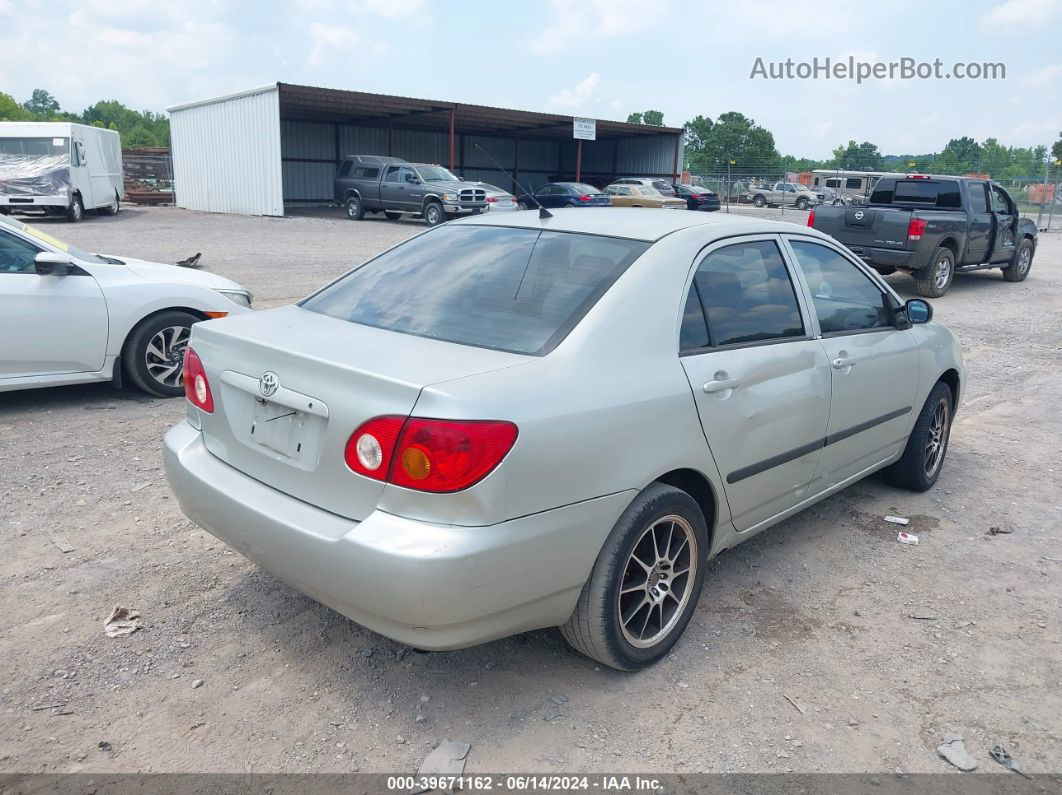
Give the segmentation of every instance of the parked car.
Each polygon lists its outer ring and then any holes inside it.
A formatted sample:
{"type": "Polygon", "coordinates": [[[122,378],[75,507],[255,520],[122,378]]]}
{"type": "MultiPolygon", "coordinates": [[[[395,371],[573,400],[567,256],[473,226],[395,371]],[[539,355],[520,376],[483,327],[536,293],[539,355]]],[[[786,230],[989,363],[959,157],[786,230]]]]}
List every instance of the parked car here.
{"type": "Polygon", "coordinates": [[[496,186],[487,183],[479,182],[475,184],[484,189],[486,193],[487,210],[496,212],[505,211],[514,211],[520,208],[514,195],[496,186]]]}
{"type": "Polygon", "coordinates": [[[534,189],[533,195],[524,194],[518,197],[518,206],[522,209],[532,209],[539,206],[550,208],[573,207],[598,207],[609,206],[611,203],[608,195],[594,187],[583,183],[565,182],[549,183],[534,189]]]}
{"type": "Polygon", "coordinates": [[[762,185],[750,187],[748,195],[750,200],[756,207],[765,207],[792,206],[805,211],[819,202],[818,196],[806,186],[798,183],[777,182],[772,185],[762,185]]]}
{"type": "Polygon", "coordinates": [[[808,221],[809,225],[835,237],[884,276],[899,270],[912,274],[920,295],[937,298],[947,293],[956,272],[1001,268],[1005,281],[1020,282],[1028,276],[1039,238],[1035,221],[1019,216],[1016,204],[1004,188],[993,181],[977,178],[919,175],[897,175],[880,177],[866,207],[818,207],[808,221]]]}
{"type": "Polygon", "coordinates": [[[375,213],[383,212],[388,220],[396,220],[406,214],[422,218],[429,227],[464,214],[477,214],[487,209],[486,194],[483,188],[471,183],[466,183],[441,165],[412,163],[399,158],[370,155],[355,155],[346,157],[338,168],[334,181],[334,195],[337,202],[345,207],[347,216],[352,220],[361,220],[366,212],[375,213]]]}
{"type": "Polygon", "coordinates": [[[677,197],[685,200],[689,210],[699,210],[713,211],[721,209],[721,203],[719,195],[710,189],[697,185],[688,185],[676,183],[673,187],[677,197]]]}
{"type": "Polygon", "coordinates": [[[643,178],[625,177],[614,180],[611,184],[638,185],[654,188],[663,195],[669,197],[673,197],[677,194],[672,184],[669,180],[661,178],[643,178]]]}
{"type": "Polygon", "coordinates": [[[65,215],[70,222],[79,222],[87,209],[107,215],[117,214],[124,194],[121,146],[118,132],[102,128],[65,122],[0,122],[0,213],[5,214],[39,211],[48,214],[65,215]]]}
{"type": "Polygon", "coordinates": [[[188,351],[189,415],[164,437],[164,467],[181,508],[191,520],[286,582],[361,624],[416,649],[452,649],[555,624],[576,649],[614,668],[637,669],[666,655],[691,619],[712,557],[881,468],[895,483],[921,492],[935,484],[946,453],[951,422],[966,384],[959,346],[921,298],[903,303],[880,277],[832,239],[804,226],[730,215],[607,208],[595,212],[487,214],[446,224],[389,249],[297,304],[195,326],[188,351]]]}
{"type": "Polygon", "coordinates": [[[614,206],[674,209],[686,209],[687,204],[685,200],[674,197],[666,197],[654,188],[642,185],[626,184],[612,184],[607,187],[606,191],[614,206]]]}
{"type": "Polygon", "coordinates": [[[92,254],[66,244],[40,230],[12,218],[0,217],[0,340],[4,341],[0,358],[0,391],[103,381],[121,384],[125,378],[152,395],[176,397],[182,394],[183,353],[193,325],[201,321],[250,311],[251,295],[239,285],[218,275],[185,268],[122,257],[92,254]]]}

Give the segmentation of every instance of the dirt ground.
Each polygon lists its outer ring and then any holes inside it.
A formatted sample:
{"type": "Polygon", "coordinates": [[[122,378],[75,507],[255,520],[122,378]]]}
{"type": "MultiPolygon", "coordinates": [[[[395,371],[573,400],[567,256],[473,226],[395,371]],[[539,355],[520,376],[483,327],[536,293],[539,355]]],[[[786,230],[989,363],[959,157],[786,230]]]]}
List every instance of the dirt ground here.
{"type": "MultiPolygon", "coordinates": [[[[670,658],[633,676],[604,669],[573,652],[549,629],[458,652],[418,654],[372,633],[289,589],[186,521],[168,491],[160,460],[160,436],[183,416],[185,406],[99,385],[0,394],[0,772],[282,772],[415,771],[432,743],[444,737],[472,743],[466,771],[940,772],[952,770],[935,752],[946,732],[960,733],[983,772],[1004,772],[987,753],[999,741],[1032,773],[1062,771],[1062,543],[1062,414],[1062,235],[1045,234],[1026,283],[1005,284],[997,271],[960,276],[934,309],[962,340],[969,381],[941,480],[928,494],[903,493],[872,477],[712,561],[697,614],[670,658]],[[102,624],[116,604],[140,610],[145,628],[125,638],[105,638],[102,624]],[[886,513],[909,517],[919,546],[900,545],[886,513]]],[[[202,250],[205,266],[253,289],[259,308],[291,302],[375,252],[423,228],[418,222],[350,221],[335,217],[251,218],[129,207],[114,219],[90,217],[78,225],[44,221],[49,232],[91,250],[171,262],[202,250]]],[[[895,276],[892,282],[903,295],[914,295],[911,279],[895,276]]],[[[787,209],[785,217],[801,224],[807,215],[787,209]]]]}

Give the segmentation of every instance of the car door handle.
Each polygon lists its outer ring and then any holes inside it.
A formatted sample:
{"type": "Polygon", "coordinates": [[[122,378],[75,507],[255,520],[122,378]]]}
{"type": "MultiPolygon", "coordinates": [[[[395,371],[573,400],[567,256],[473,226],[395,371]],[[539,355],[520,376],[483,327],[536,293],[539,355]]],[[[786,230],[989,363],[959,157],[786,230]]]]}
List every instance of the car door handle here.
{"type": "Polygon", "coordinates": [[[710,394],[735,389],[740,385],[740,379],[734,378],[727,378],[729,379],[714,380],[704,383],[702,389],[705,394],[710,394]]]}
{"type": "Polygon", "coordinates": [[[834,359],[831,364],[834,369],[842,369],[853,366],[857,363],[857,359],[853,357],[841,356],[834,359]]]}

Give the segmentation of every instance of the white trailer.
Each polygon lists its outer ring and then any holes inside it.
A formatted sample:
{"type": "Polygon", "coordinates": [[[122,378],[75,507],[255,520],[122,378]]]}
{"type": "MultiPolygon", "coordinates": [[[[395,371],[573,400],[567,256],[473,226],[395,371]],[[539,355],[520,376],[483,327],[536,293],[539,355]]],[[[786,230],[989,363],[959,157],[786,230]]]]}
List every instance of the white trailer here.
{"type": "Polygon", "coordinates": [[[117,214],[124,194],[120,137],[117,131],[67,122],[0,122],[0,214],[32,211],[65,215],[72,222],[80,221],[86,210],[96,210],[104,214],[117,214]]]}

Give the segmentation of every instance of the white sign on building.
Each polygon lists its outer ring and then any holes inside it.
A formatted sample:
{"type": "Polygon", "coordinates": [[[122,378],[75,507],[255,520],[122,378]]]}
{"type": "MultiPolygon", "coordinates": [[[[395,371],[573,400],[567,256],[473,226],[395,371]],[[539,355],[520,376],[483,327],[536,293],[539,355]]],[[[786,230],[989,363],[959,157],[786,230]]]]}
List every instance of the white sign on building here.
{"type": "Polygon", "coordinates": [[[596,140],[596,120],[591,118],[581,118],[575,117],[573,120],[573,138],[585,140],[596,140]]]}

